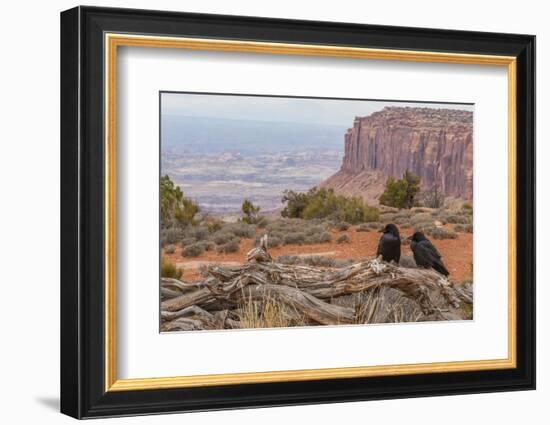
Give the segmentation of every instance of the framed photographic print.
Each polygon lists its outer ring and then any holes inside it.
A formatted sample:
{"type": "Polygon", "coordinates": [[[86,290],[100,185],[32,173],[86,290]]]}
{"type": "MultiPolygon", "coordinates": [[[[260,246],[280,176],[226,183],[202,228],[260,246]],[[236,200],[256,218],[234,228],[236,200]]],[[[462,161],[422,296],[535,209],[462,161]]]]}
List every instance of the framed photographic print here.
{"type": "Polygon", "coordinates": [[[62,193],[61,372],[61,412],[80,418],[531,389],[535,388],[535,267],[534,36],[121,9],[78,7],[61,13],[61,189],[62,193]]]}

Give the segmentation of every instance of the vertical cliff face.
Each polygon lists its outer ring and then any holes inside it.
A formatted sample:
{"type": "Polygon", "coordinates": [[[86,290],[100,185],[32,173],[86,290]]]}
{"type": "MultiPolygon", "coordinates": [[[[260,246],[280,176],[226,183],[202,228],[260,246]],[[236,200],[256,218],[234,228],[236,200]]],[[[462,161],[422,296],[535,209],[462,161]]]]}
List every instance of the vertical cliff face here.
{"type": "Polygon", "coordinates": [[[402,107],[387,107],[366,117],[357,117],[352,128],[345,133],[345,153],[340,171],[322,183],[321,187],[330,187],[346,195],[361,196],[370,201],[375,201],[382,192],[386,179],[391,176],[399,178],[408,169],[421,177],[422,189],[427,190],[436,185],[443,195],[472,200],[473,189],[473,113],[469,111],[445,109],[402,107]]]}

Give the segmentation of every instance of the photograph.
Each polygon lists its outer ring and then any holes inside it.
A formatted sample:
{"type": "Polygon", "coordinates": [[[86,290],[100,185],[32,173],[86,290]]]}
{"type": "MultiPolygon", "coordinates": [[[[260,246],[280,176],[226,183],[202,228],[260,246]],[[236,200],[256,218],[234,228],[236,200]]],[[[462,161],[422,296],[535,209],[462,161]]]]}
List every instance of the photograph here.
{"type": "Polygon", "coordinates": [[[160,332],[181,331],[345,325],[462,320],[473,320],[473,177],[473,104],[407,101],[178,92],[160,92],[160,332]]]}

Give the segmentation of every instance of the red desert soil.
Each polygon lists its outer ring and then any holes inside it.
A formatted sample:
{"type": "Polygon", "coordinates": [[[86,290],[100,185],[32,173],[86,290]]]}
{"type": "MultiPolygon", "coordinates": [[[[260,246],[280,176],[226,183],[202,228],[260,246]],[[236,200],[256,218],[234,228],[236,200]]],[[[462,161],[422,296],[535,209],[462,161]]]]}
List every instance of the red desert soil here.
{"type": "MultiPolygon", "coordinates": [[[[353,227],[346,231],[332,231],[333,241],[329,243],[306,245],[288,245],[269,249],[270,253],[274,259],[284,255],[295,255],[304,256],[313,254],[333,257],[339,259],[358,259],[375,256],[380,235],[377,231],[367,232],[356,232],[353,227]],[[350,238],[351,243],[338,245],[335,241],[338,236],[345,233],[350,238]]],[[[437,240],[430,238],[441,254],[444,262],[450,273],[449,279],[453,282],[458,283],[471,278],[472,246],[472,233],[457,233],[458,237],[454,239],[437,240]]],[[[165,261],[173,263],[179,268],[184,268],[182,279],[189,281],[200,280],[199,267],[212,262],[229,265],[243,264],[246,254],[253,246],[253,239],[241,239],[239,252],[226,254],[209,251],[195,258],[186,258],[181,256],[181,248],[178,246],[174,254],[162,254],[165,261]]],[[[402,254],[413,256],[409,246],[402,246],[402,254]]],[[[402,236],[408,236],[412,233],[411,229],[400,229],[402,236]]]]}

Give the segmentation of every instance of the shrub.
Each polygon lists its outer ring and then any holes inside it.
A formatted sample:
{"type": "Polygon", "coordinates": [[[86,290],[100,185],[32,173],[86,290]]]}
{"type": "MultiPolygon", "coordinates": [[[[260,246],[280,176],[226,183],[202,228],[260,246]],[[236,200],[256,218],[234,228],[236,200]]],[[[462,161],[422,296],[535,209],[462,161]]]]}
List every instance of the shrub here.
{"type": "Polygon", "coordinates": [[[268,225],[269,221],[266,217],[260,217],[257,221],[256,223],[259,229],[260,228],[264,228],[268,225]]]}
{"type": "Polygon", "coordinates": [[[215,250],[217,245],[212,241],[204,241],[204,247],[206,251],[211,251],[215,250]]]}
{"type": "Polygon", "coordinates": [[[433,224],[434,220],[434,218],[428,213],[419,213],[411,217],[410,222],[413,226],[414,225],[421,223],[429,222],[433,224]]]}
{"type": "Polygon", "coordinates": [[[340,244],[345,243],[351,243],[350,239],[347,234],[342,234],[336,239],[336,243],[340,244]]]}
{"type": "Polygon", "coordinates": [[[181,240],[181,246],[183,247],[196,243],[196,239],[193,237],[189,237],[181,240]]]}
{"type": "Polygon", "coordinates": [[[193,224],[195,215],[199,212],[199,206],[190,199],[185,197],[180,187],[175,185],[167,175],[161,177],[160,182],[160,213],[161,223],[168,225],[172,223],[178,223],[184,225],[193,224]]]}
{"type": "Polygon", "coordinates": [[[193,237],[198,241],[206,240],[209,237],[210,233],[207,227],[200,226],[202,227],[193,228],[192,233],[193,237]]]}
{"type": "Polygon", "coordinates": [[[294,233],[289,233],[284,236],[283,243],[285,245],[289,245],[293,244],[300,245],[306,243],[306,239],[307,239],[305,234],[301,232],[292,232],[294,233]]]}
{"type": "Polygon", "coordinates": [[[225,226],[224,230],[232,233],[236,236],[244,238],[251,238],[255,236],[256,232],[256,226],[252,225],[242,222],[232,223],[225,226]]]}
{"type": "Polygon", "coordinates": [[[377,221],[379,217],[379,210],[366,204],[360,197],[346,197],[335,193],[333,189],[322,189],[314,188],[305,193],[298,193],[288,190],[284,192],[282,201],[287,204],[281,213],[282,217],[295,218],[302,218],[308,220],[328,218],[335,220],[356,223],[373,221],[377,221]]]}
{"type": "Polygon", "coordinates": [[[235,234],[224,229],[215,233],[211,236],[211,240],[217,244],[218,245],[222,245],[231,241],[236,238],[235,234]]]}
{"type": "Polygon", "coordinates": [[[184,247],[181,255],[185,257],[197,257],[204,253],[205,249],[204,245],[200,243],[195,243],[184,247]]]}
{"type": "Polygon", "coordinates": [[[164,252],[167,254],[172,254],[174,253],[176,249],[175,245],[171,244],[164,248],[164,252]]]}
{"type": "Polygon", "coordinates": [[[462,209],[467,210],[472,210],[473,208],[472,204],[468,202],[466,202],[462,205],[462,209]]]}
{"type": "Polygon", "coordinates": [[[341,222],[336,225],[337,230],[341,231],[345,231],[349,229],[350,225],[349,223],[345,222],[341,222]]]}
{"type": "Polygon", "coordinates": [[[327,243],[331,242],[332,238],[329,232],[325,231],[322,231],[322,232],[311,235],[307,237],[306,242],[309,243],[315,244],[316,243],[327,243]]]}
{"type": "Polygon", "coordinates": [[[260,207],[254,205],[249,199],[245,199],[242,204],[241,208],[243,215],[242,221],[249,224],[255,224],[259,218],[258,213],[259,215],[260,207]]]}
{"type": "Polygon", "coordinates": [[[469,217],[465,216],[449,214],[445,216],[445,220],[449,223],[454,224],[467,224],[471,221],[469,217]]]}
{"type": "Polygon", "coordinates": [[[456,239],[457,235],[454,231],[443,228],[433,227],[426,230],[426,233],[431,236],[435,239],[456,239]]]}
{"type": "Polygon", "coordinates": [[[420,177],[416,175],[408,170],[405,171],[402,179],[396,179],[391,177],[387,180],[383,194],[379,198],[380,204],[392,207],[409,209],[416,205],[415,198],[420,189],[420,177]]]}
{"type": "Polygon", "coordinates": [[[313,226],[308,226],[306,227],[300,226],[301,229],[303,229],[304,233],[309,236],[312,236],[325,232],[326,229],[325,226],[319,225],[311,225],[313,226]]]}
{"type": "Polygon", "coordinates": [[[160,238],[161,242],[161,246],[165,246],[165,245],[177,243],[183,237],[184,233],[183,229],[175,227],[166,228],[161,230],[160,238]]]}
{"type": "Polygon", "coordinates": [[[472,233],[473,231],[473,225],[471,224],[458,224],[454,226],[454,231],[457,232],[472,233]]]}
{"type": "Polygon", "coordinates": [[[231,241],[226,243],[220,246],[218,246],[217,251],[221,253],[234,253],[239,251],[240,246],[238,241],[237,240],[233,240],[231,241]]]}
{"type": "Polygon", "coordinates": [[[212,234],[222,229],[222,223],[218,221],[215,221],[207,223],[207,228],[209,232],[210,233],[212,234]]]}
{"type": "Polygon", "coordinates": [[[161,262],[161,277],[180,279],[183,273],[183,270],[176,268],[176,267],[173,263],[165,262],[161,262]]]}
{"type": "Polygon", "coordinates": [[[341,260],[330,257],[318,255],[304,256],[295,256],[289,255],[278,257],[276,261],[279,263],[293,265],[307,265],[317,267],[328,267],[341,268],[349,266],[351,264],[355,261],[351,259],[341,260]]]}

